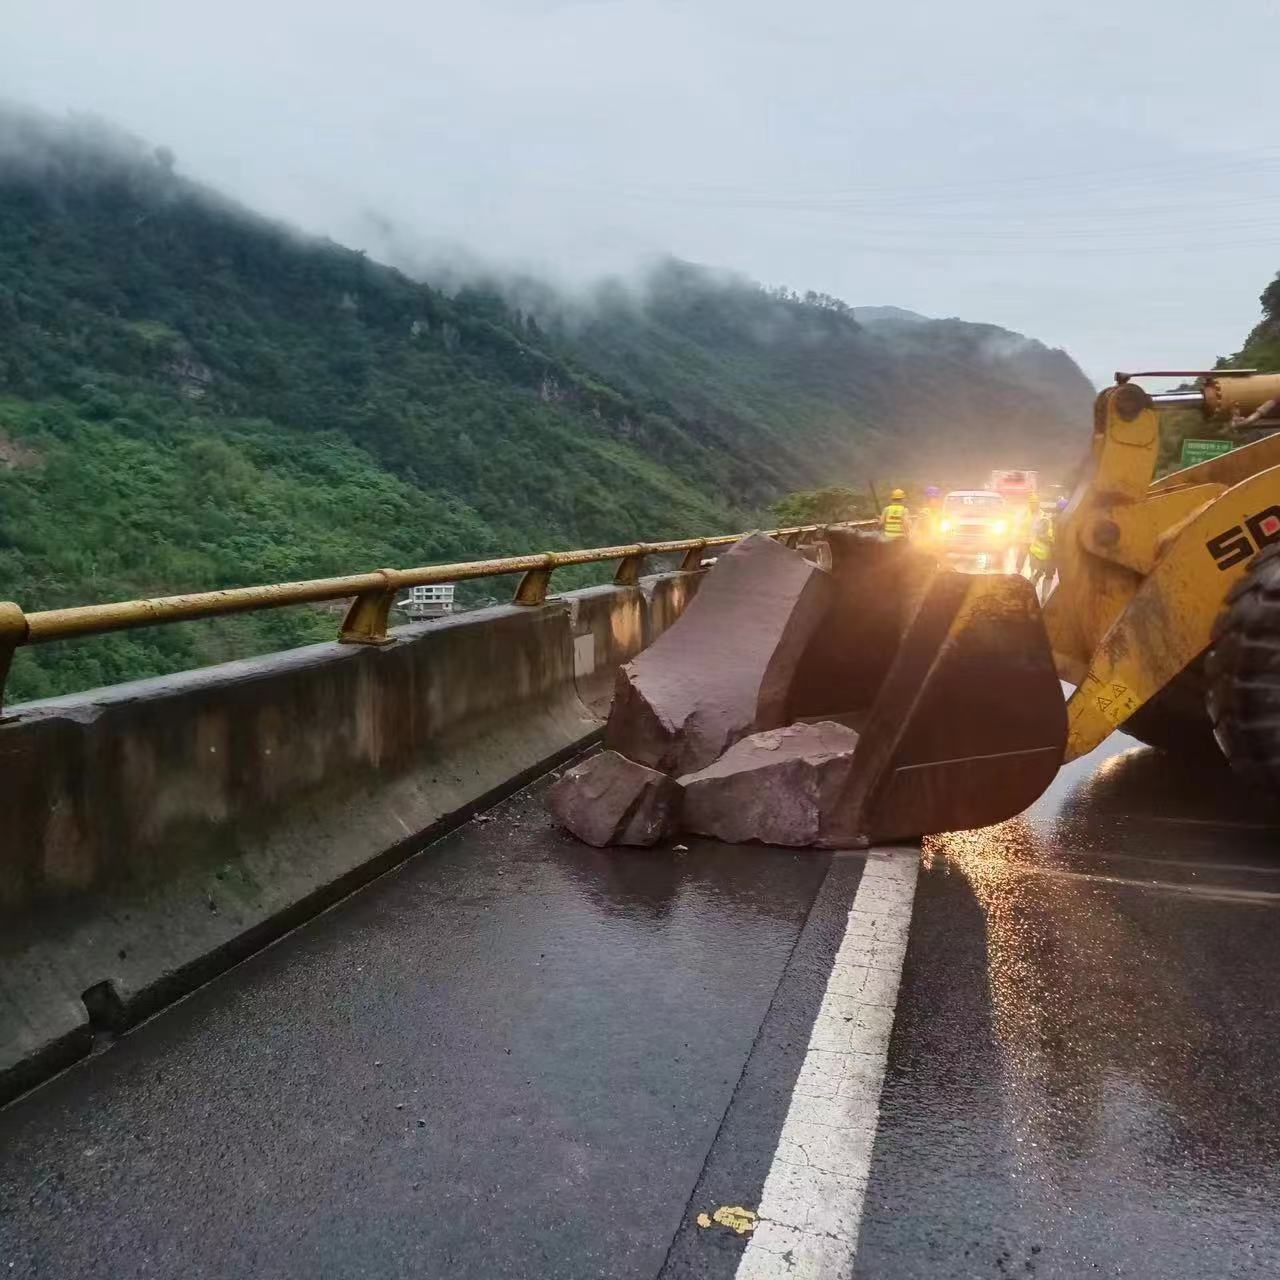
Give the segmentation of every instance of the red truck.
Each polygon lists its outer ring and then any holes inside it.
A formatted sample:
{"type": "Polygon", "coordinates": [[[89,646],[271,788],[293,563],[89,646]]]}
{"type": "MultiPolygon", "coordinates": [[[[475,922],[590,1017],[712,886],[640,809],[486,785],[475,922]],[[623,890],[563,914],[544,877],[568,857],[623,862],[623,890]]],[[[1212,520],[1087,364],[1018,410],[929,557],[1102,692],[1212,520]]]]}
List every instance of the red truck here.
{"type": "Polygon", "coordinates": [[[1009,470],[994,470],[990,473],[986,489],[999,493],[1013,507],[1026,507],[1030,499],[1038,494],[1038,473],[1033,470],[1007,469],[1009,470]]]}

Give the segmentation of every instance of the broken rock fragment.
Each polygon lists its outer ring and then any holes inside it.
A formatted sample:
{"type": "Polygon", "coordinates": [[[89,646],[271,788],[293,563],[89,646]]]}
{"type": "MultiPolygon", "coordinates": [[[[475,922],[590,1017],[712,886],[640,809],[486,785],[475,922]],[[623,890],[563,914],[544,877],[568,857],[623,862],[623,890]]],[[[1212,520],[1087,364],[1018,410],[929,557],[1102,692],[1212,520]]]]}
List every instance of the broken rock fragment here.
{"type": "Polygon", "coordinates": [[[611,750],[594,755],[564,774],[548,791],[546,804],[553,817],[574,835],[597,848],[613,845],[650,846],[676,833],[681,795],[678,784],[671,777],[628,759],[611,750]]]}
{"type": "Polygon", "coordinates": [[[711,765],[678,779],[684,793],[683,824],[687,830],[733,843],[752,841],[794,847],[821,845],[828,840],[840,843],[830,823],[838,797],[847,784],[859,735],[840,723],[825,721],[764,731],[742,739],[711,765]]]}
{"type": "Polygon", "coordinates": [[[796,552],[759,533],[740,540],[707,574],[693,600],[679,620],[619,671],[605,739],[607,747],[655,769],[678,775],[706,767],[736,741],[755,731],[785,725],[787,701],[798,663],[829,605],[831,577],[796,552]]]}

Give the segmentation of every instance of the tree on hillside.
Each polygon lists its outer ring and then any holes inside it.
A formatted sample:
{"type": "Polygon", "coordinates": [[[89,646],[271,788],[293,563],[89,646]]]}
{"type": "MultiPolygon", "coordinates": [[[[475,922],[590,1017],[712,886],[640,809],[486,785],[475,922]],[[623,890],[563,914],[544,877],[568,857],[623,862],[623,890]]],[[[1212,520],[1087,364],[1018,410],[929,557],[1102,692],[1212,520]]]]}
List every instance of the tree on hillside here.
{"type": "Polygon", "coordinates": [[[816,490],[792,492],[772,504],[769,509],[780,526],[826,524],[874,516],[870,495],[862,494],[846,486],[828,486],[816,490]]]}

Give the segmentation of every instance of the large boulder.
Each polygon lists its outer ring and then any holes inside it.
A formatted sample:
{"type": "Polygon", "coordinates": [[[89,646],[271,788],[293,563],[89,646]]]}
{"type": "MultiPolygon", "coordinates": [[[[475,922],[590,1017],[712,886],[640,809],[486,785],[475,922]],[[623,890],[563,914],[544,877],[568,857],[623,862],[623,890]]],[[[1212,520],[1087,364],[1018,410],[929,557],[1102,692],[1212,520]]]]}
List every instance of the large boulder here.
{"type": "Polygon", "coordinates": [[[844,843],[829,821],[851,772],[858,734],[840,723],[825,721],[760,732],[741,740],[710,766],[678,779],[684,793],[683,824],[687,830],[733,843],[752,841],[792,847],[844,843]]]}
{"type": "Polygon", "coordinates": [[[597,847],[620,845],[648,847],[677,832],[681,796],[678,784],[671,777],[636,763],[610,750],[594,755],[565,773],[550,789],[545,803],[554,817],[577,838],[597,847]]]}
{"type": "Polygon", "coordinates": [[[785,725],[788,698],[798,662],[828,609],[831,589],[830,576],[801,555],[758,533],[742,539],[716,562],[681,618],[648,648],[619,670],[605,738],[608,748],[665,773],[682,774],[704,768],[747,734],[785,725]]]}

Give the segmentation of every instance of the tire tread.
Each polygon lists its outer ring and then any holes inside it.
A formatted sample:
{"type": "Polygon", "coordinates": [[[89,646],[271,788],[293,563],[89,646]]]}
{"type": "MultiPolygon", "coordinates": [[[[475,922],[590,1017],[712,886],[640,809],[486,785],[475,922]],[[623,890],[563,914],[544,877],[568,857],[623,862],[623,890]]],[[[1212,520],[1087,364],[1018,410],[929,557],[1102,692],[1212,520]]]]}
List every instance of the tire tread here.
{"type": "Polygon", "coordinates": [[[1228,594],[1213,630],[1213,644],[1205,659],[1206,702],[1215,737],[1234,770],[1250,782],[1280,793],[1280,544],[1270,546],[1253,559],[1244,576],[1228,594]]]}

